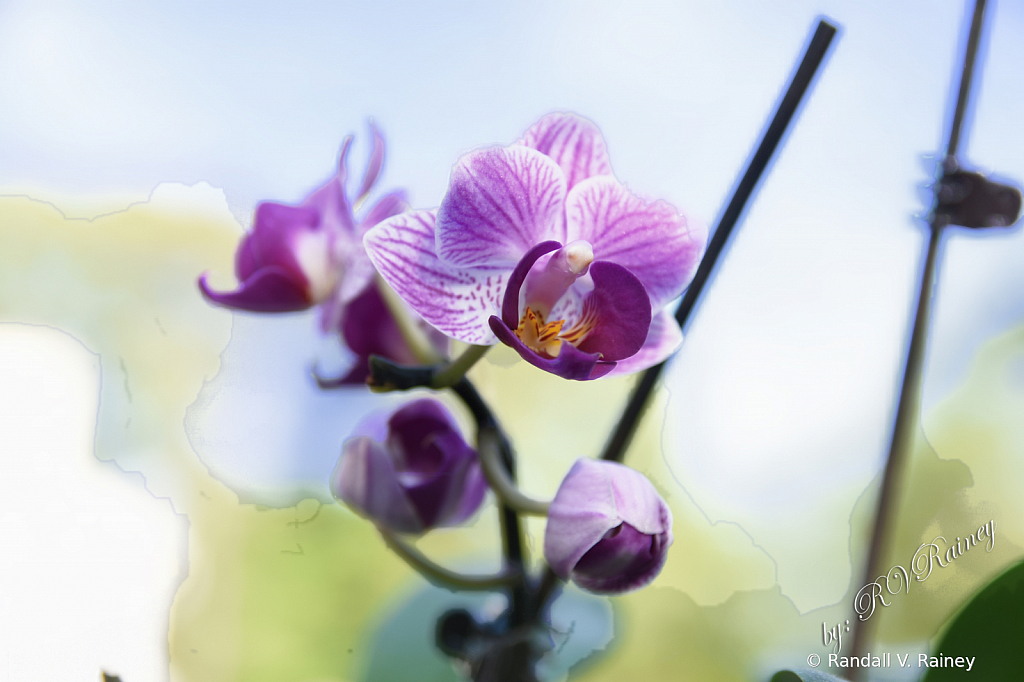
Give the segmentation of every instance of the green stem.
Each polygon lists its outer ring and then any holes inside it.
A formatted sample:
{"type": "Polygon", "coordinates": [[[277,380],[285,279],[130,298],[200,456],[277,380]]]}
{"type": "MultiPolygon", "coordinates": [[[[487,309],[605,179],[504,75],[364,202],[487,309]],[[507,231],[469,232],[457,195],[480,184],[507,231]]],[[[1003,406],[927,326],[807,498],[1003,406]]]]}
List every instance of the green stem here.
{"type": "Polygon", "coordinates": [[[392,550],[433,584],[455,591],[456,589],[482,591],[498,590],[509,587],[521,579],[521,574],[517,571],[506,571],[496,574],[479,576],[461,574],[440,566],[428,558],[414,547],[390,532],[378,526],[378,529],[386,543],[392,550]]]}
{"type": "Polygon", "coordinates": [[[478,447],[481,465],[486,479],[501,501],[507,506],[523,514],[539,516],[547,516],[550,503],[534,499],[522,493],[511,479],[501,460],[500,450],[497,430],[492,427],[485,427],[479,430],[478,441],[478,447]]]}
{"type": "Polygon", "coordinates": [[[440,367],[435,372],[431,384],[431,388],[438,389],[450,387],[462,379],[471,367],[478,361],[490,350],[491,346],[471,345],[456,358],[449,363],[440,367]]]}

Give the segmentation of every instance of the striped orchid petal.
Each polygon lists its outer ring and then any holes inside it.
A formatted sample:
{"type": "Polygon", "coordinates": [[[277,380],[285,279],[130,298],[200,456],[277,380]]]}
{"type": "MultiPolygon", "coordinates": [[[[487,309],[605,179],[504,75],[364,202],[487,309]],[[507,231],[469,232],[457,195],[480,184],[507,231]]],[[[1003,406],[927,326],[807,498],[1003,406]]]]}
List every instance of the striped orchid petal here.
{"type": "Polygon", "coordinates": [[[364,242],[371,261],[385,281],[427,322],[451,337],[470,344],[485,345],[495,344],[496,340],[488,325],[488,318],[499,313],[508,270],[496,267],[462,268],[453,266],[441,260],[435,252],[435,211],[421,210],[395,216],[379,224],[367,232],[364,242]]]}

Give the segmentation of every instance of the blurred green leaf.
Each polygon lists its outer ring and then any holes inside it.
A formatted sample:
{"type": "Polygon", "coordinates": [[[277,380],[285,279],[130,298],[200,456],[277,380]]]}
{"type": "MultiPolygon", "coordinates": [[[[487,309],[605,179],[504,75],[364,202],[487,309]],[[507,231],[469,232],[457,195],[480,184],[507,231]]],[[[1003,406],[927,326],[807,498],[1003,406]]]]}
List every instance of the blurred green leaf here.
{"type": "MultiPolygon", "coordinates": [[[[1020,662],[1019,648],[1024,639],[1024,620],[1021,616],[1024,611],[1024,562],[1020,562],[1001,574],[980,591],[954,618],[949,628],[934,651],[932,656],[959,657],[975,657],[971,672],[975,679],[982,679],[988,682],[1012,682],[1024,679],[1024,674],[1020,662]]],[[[940,682],[963,679],[967,668],[951,667],[930,667],[921,682],[940,682]]]]}
{"type": "Polygon", "coordinates": [[[822,672],[807,669],[807,670],[794,671],[784,670],[777,673],[771,678],[771,682],[844,682],[843,678],[841,678],[822,672]]]}

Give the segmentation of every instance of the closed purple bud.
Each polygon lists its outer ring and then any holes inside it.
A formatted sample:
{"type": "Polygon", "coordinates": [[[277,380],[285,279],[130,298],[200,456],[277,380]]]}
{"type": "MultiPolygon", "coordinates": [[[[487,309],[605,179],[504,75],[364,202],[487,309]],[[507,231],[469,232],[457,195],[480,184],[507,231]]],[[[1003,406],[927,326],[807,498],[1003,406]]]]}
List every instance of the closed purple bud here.
{"type": "Polygon", "coordinates": [[[570,579],[582,588],[591,592],[609,594],[626,592],[645,586],[655,578],[665,563],[667,551],[673,540],[671,529],[672,519],[668,506],[647,478],[635,470],[614,462],[583,458],[576,462],[563,481],[550,507],[545,535],[544,554],[555,573],[564,579],[570,579]]]}
{"type": "Polygon", "coordinates": [[[487,488],[476,451],[464,441],[451,416],[440,403],[431,399],[421,399],[405,405],[386,421],[366,422],[361,429],[365,434],[346,441],[342,456],[331,478],[331,488],[334,495],[359,514],[391,531],[410,533],[421,533],[433,527],[457,525],[465,521],[480,507],[487,488]]]}

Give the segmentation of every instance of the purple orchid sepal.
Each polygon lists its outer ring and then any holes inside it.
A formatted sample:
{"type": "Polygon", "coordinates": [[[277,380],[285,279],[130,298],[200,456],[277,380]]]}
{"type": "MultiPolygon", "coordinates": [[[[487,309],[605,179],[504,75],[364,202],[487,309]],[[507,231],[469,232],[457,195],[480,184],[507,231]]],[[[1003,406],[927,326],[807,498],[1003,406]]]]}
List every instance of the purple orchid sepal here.
{"type": "Polygon", "coordinates": [[[357,513],[391,531],[417,534],[436,527],[459,525],[469,519],[480,507],[488,487],[475,450],[465,442],[451,416],[439,401],[422,399],[407,404],[385,420],[376,416],[363,423],[345,444],[342,456],[331,478],[330,486],[334,495],[357,513]]]}
{"type": "Polygon", "coordinates": [[[550,506],[544,542],[544,554],[553,571],[561,578],[571,580],[585,590],[602,594],[615,594],[637,589],[650,583],[662,569],[673,540],[671,511],[648,479],[638,472],[615,462],[582,458],[577,461],[563,480],[550,506]]]}
{"type": "Polygon", "coordinates": [[[363,242],[378,272],[427,322],[455,339],[474,344],[507,343],[531,364],[566,378],[583,380],[642,370],[668,357],[682,342],[678,327],[661,309],[680,294],[693,275],[707,236],[702,226],[692,224],[665,202],[646,203],[633,195],[612,176],[603,140],[594,124],[573,114],[552,114],[531,127],[517,145],[477,150],[462,157],[453,169],[448,191],[437,211],[418,211],[387,219],[368,232],[363,242]]]}

